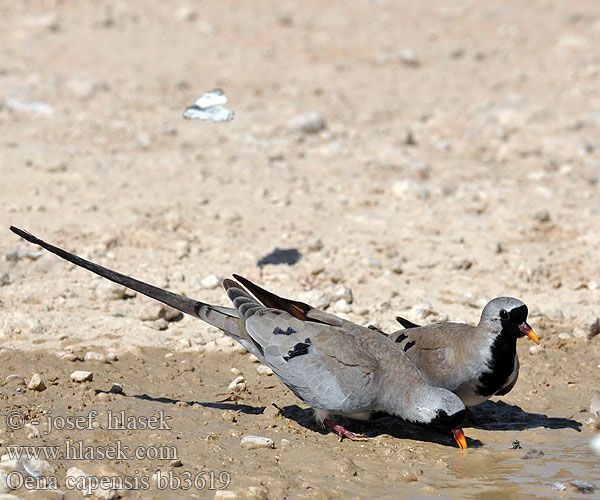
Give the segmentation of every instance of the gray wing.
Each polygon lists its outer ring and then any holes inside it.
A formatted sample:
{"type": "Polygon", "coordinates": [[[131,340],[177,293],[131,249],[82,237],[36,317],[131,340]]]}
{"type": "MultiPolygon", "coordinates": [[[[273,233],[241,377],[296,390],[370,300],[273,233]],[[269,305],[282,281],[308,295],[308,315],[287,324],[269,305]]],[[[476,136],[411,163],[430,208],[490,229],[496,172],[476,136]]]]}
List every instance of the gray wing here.
{"type": "Polygon", "coordinates": [[[342,413],[352,413],[369,409],[373,404],[375,392],[377,361],[366,352],[356,335],[342,328],[312,321],[302,320],[283,310],[264,307],[251,297],[234,281],[226,280],[227,293],[240,314],[244,318],[247,332],[262,353],[266,362],[280,379],[301,399],[311,406],[328,411],[342,413]]]}

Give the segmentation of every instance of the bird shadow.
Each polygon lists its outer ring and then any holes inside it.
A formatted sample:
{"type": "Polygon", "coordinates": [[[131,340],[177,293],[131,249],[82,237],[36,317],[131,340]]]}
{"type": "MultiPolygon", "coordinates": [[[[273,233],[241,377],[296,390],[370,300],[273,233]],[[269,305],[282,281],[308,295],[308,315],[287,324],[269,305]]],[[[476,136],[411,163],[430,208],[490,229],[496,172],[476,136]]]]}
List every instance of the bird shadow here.
{"type": "MultiPolygon", "coordinates": [[[[456,443],[449,431],[420,426],[387,415],[368,422],[358,421],[341,417],[335,420],[352,432],[358,433],[370,438],[385,434],[398,439],[407,439],[424,442],[429,442],[452,447],[456,447],[456,443]]],[[[313,410],[309,408],[302,408],[294,404],[281,408],[282,416],[295,422],[300,426],[323,435],[333,433],[330,428],[322,428],[316,424],[313,414],[313,410]]],[[[196,404],[206,407],[224,411],[229,410],[251,415],[262,414],[267,406],[256,406],[234,402],[211,401],[185,401],[190,406],[196,404]]],[[[137,399],[165,404],[177,404],[180,400],[163,397],[154,397],[147,394],[138,394],[127,396],[137,399]]],[[[483,445],[480,441],[467,437],[467,443],[469,447],[479,447],[483,445]]]]}
{"type": "MultiPolygon", "coordinates": [[[[449,430],[417,425],[389,415],[385,415],[369,421],[358,421],[342,417],[336,418],[336,422],[340,424],[350,431],[371,438],[386,435],[399,439],[427,442],[452,447],[458,447],[449,430]]],[[[282,415],[286,418],[295,421],[298,425],[315,432],[325,435],[333,432],[329,427],[322,428],[314,421],[313,410],[300,408],[296,405],[290,405],[282,408],[282,415]]],[[[466,437],[468,446],[475,448],[483,446],[481,441],[466,437]]]]}
{"type": "Polygon", "coordinates": [[[296,248],[292,248],[282,249],[276,247],[273,251],[259,259],[256,266],[262,267],[268,264],[277,265],[286,264],[291,266],[297,263],[301,259],[302,255],[296,248]]]}
{"type": "Polygon", "coordinates": [[[541,427],[552,429],[563,429],[568,428],[581,432],[582,423],[571,419],[558,417],[550,417],[544,414],[526,412],[516,405],[511,405],[501,401],[488,401],[470,409],[473,415],[473,420],[464,426],[486,430],[522,430],[541,427]]]}
{"type": "MultiPolygon", "coordinates": [[[[225,411],[226,410],[238,411],[247,414],[261,414],[264,410],[266,406],[255,406],[233,402],[219,401],[215,402],[197,401],[186,401],[187,405],[191,406],[197,404],[201,406],[225,411]]],[[[129,397],[146,401],[156,402],[166,404],[176,404],[182,401],[164,397],[154,397],[147,394],[137,394],[135,395],[130,395],[129,397]]],[[[100,393],[104,391],[96,391],[100,393]]]]}

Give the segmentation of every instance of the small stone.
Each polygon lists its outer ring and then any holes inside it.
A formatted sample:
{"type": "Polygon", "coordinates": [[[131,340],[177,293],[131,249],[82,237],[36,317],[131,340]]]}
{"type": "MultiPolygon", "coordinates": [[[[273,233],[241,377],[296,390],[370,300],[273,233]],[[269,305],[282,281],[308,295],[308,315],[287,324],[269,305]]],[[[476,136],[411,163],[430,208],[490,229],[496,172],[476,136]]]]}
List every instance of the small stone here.
{"type": "Polygon", "coordinates": [[[260,361],[254,354],[248,353],[248,358],[250,362],[256,363],[260,363],[260,361]]]}
{"type": "Polygon", "coordinates": [[[250,486],[241,491],[242,498],[245,500],[268,500],[267,492],[264,487],[256,486],[250,486]]]}
{"type": "Polygon", "coordinates": [[[303,292],[298,295],[298,300],[318,309],[324,309],[328,307],[331,301],[331,297],[325,292],[317,289],[314,289],[309,291],[303,292]]]}
{"type": "Polygon", "coordinates": [[[109,393],[116,394],[122,394],[123,392],[123,388],[121,384],[113,382],[111,387],[109,391],[109,393]]]}
{"type": "Polygon", "coordinates": [[[152,302],[143,308],[138,317],[143,321],[155,321],[161,319],[161,318],[168,322],[181,317],[182,313],[178,310],[165,304],[158,302],[152,302]]]}
{"type": "Polygon", "coordinates": [[[230,370],[231,373],[236,376],[242,375],[242,373],[238,368],[234,367],[233,366],[230,370]]]}
{"type": "Polygon", "coordinates": [[[92,381],[93,379],[93,372],[80,370],[78,370],[73,372],[70,376],[71,380],[78,383],[92,381]]]}
{"type": "Polygon", "coordinates": [[[534,217],[537,221],[543,223],[547,223],[551,221],[551,217],[549,211],[547,210],[541,210],[536,213],[534,217]]]}
{"type": "Polygon", "coordinates": [[[25,383],[24,377],[19,374],[10,374],[5,377],[5,381],[8,383],[12,383],[18,385],[23,386],[27,385],[25,383]]]}
{"type": "Polygon", "coordinates": [[[10,278],[8,274],[9,273],[3,273],[0,277],[0,286],[6,286],[10,284],[10,278]]]}
{"type": "Polygon", "coordinates": [[[90,351],[86,353],[84,357],[84,361],[98,361],[102,363],[110,363],[111,359],[110,361],[109,357],[105,354],[100,353],[96,352],[90,351]]]}
{"type": "Polygon", "coordinates": [[[243,498],[237,491],[231,490],[217,490],[215,493],[214,500],[243,500],[243,498]]]}
{"type": "Polygon", "coordinates": [[[194,22],[197,18],[197,13],[193,8],[188,5],[181,5],[175,12],[175,20],[182,22],[194,22]]]}
{"type": "Polygon", "coordinates": [[[62,360],[69,361],[73,362],[79,359],[74,353],[68,352],[64,352],[66,353],[63,353],[58,357],[62,360]]]}
{"type": "Polygon", "coordinates": [[[565,332],[561,333],[559,333],[558,336],[559,339],[564,340],[572,339],[574,337],[570,334],[565,332]]]}
{"type": "Polygon", "coordinates": [[[375,257],[373,256],[365,256],[361,261],[362,264],[369,267],[379,269],[382,267],[381,261],[375,257]]]}
{"type": "Polygon", "coordinates": [[[181,459],[178,458],[178,459],[171,460],[170,465],[172,467],[182,467],[183,464],[182,463],[181,459]]]}
{"type": "Polygon", "coordinates": [[[148,323],[147,325],[153,329],[161,331],[168,329],[169,325],[165,318],[161,318],[153,322],[148,323]]]}
{"type": "Polygon", "coordinates": [[[598,488],[595,484],[590,482],[578,480],[574,480],[570,482],[570,485],[574,487],[579,493],[586,493],[584,494],[592,493],[598,488]]]}
{"type": "Polygon", "coordinates": [[[268,376],[273,375],[273,371],[270,367],[260,364],[262,365],[260,365],[256,367],[256,371],[261,375],[263,375],[268,376]]]}
{"type": "Polygon", "coordinates": [[[99,392],[96,396],[96,399],[101,402],[105,402],[110,401],[110,397],[108,393],[103,392],[99,392]]]}
{"type": "Polygon", "coordinates": [[[32,390],[34,390],[40,392],[46,389],[46,387],[45,383],[40,374],[36,373],[32,376],[32,377],[27,387],[32,390]]]}
{"type": "Polygon", "coordinates": [[[411,316],[417,319],[424,319],[434,314],[432,306],[429,302],[414,305],[411,309],[411,316]]]}
{"type": "Polygon", "coordinates": [[[205,289],[214,289],[218,287],[222,282],[223,279],[216,275],[212,274],[207,276],[201,280],[200,285],[205,289]]]}
{"type": "Polygon", "coordinates": [[[274,441],[269,438],[258,436],[244,436],[241,441],[240,446],[247,449],[268,448],[274,448],[275,446],[274,441]]]}
{"type": "Polygon", "coordinates": [[[333,304],[333,310],[338,313],[348,313],[352,311],[352,306],[344,299],[340,299],[333,304]]]}
{"type": "Polygon", "coordinates": [[[414,51],[409,49],[404,49],[399,53],[399,58],[401,62],[410,67],[419,67],[420,63],[414,51]]]}
{"type": "Polygon", "coordinates": [[[281,409],[277,406],[275,404],[271,403],[266,406],[262,414],[264,418],[271,419],[276,418],[282,415],[282,413],[281,409]]]}
{"type": "Polygon", "coordinates": [[[102,282],[102,284],[98,286],[97,292],[99,296],[107,300],[120,300],[124,298],[127,290],[124,286],[113,283],[107,282],[102,282]]]}
{"type": "Polygon", "coordinates": [[[237,377],[228,385],[229,390],[232,390],[238,392],[244,391],[246,388],[246,383],[245,379],[243,375],[241,375],[237,377]]]}
{"type": "Polygon", "coordinates": [[[575,328],[572,335],[576,338],[585,338],[589,339],[599,334],[600,332],[600,318],[591,310],[581,312],[577,315],[575,328]]]}
{"type": "Polygon", "coordinates": [[[139,132],[135,137],[135,142],[138,147],[143,150],[146,150],[150,148],[152,144],[152,138],[150,134],[143,132],[139,132]]]}
{"type": "Polygon", "coordinates": [[[317,112],[310,112],[305,114],[297,116],[290,120],[288,124],[289,129],[294,132],[299,133],[311,134],[316,133],[326,128],[326,122],[323,116],[317,112]]]}
{"type": "Polygon", "coordinates": [[[175,245],[176,249],[176,253],[178,258],[181,259],[188,256],[190,254],[191,248],[191,244],[189,241],[185,240],[178,240],[175,245]]]}
{"type": "Polygon", "coordinates": [[[529,346],[529,354],[534,356],[543,353],[545,350],[543,346],[539,345],[529,346]]]}
{"type": "Polygon", "coordinates": [[[106,81],[98,78],[92,77],[79,76],[71,79],[67,82],[67,86],[72,93],[77,97],[83,100],[89,99],[101,91],[107,91],[109,87],[106,81]]]}
{"type": "Polygon", "coordinates": [[[319,251],[323,249],[323,244],[321,239],[317,239],[309,244],[307,248],[309,252],[315,252],[319,251]]]}
{"type": "Polygon", "coordinates": [[[556,491],[562,491],[566,490],[567,487],[563,484],[559,482],[550,482],[552,483],[547,483],[550,488],[556,491]]]}
{"type": "Polygon", "coordinates": [[[342,299],[346,301],[350,305],[353,301],[353,295],[351,289],[346,286],[342,284],[338,284],[333,290],[331,294],[331,301],[335,302],[342,299]]]}
{"type": "Polygon", "coordinates": [[[60,17],[57,12],[53,12],[42,16],[37,19],[37,23],[39,26],[52,32],[56,32],[60,30],[60,17]]]}

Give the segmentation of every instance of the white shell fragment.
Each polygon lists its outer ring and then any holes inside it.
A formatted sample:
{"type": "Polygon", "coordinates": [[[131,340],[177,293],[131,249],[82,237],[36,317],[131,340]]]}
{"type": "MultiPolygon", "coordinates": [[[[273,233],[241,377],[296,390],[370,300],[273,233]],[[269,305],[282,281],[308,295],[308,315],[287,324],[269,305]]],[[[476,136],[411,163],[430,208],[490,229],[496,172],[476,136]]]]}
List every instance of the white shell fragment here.
{"type": "Polygon", "coordinates": [[[248,449],[265,448],[274,448],[275,446],[273,440],[269,438],[258,436],[244,436],[241,441],[240,447],[248,449]]]}
{"type": "Polygon", "coordinates": [[[93,373],[89,371],[86,371],[78,370],[73,372],[70,376],[71,380],[75,382],[81,382],[92,381],[93,379],[93,373]]]}
{"type": "Polygon", "coordinates": [[[234,116],[234,112],[226,109],[222,107],[228,100],[223,91],[219,89],[215,89],[201,95],[192,106],[187,107],[183,114],[184,119],[193,119],[208,120],[216,122],[223,122],[232,120],[234,116]]]}

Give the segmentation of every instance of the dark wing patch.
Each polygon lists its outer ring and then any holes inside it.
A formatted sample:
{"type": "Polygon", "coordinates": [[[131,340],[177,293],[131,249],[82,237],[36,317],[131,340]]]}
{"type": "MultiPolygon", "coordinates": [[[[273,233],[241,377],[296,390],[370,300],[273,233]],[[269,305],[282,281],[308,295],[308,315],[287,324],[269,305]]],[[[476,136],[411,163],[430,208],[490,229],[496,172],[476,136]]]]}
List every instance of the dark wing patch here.
{"type": "Polygon", "coordinates": [[[404,347],[404,352],[408,351],[409,349],[415,345],[416,341],[410,341],[409,343],[408,341],[404,347]]]}
{"type": "Polygon", "coordinates": [[[405,329],[415,328],[419,328],[420,326],[406,319],[399,316],[396,317],[397,322],[401,324],[405,329]]]}
{"type": "Polygon", "coordinates": [[[407,335],[402,333],[396,338],[395,342],[398,343],[402,342],[403,341],[407,338],[408,338],[407,335]]]}
{"type": "Polygon", "coordinates": [[[288,327],[285,331],[280,328],[281,327],[277,327],[273,330],[273,334],[277,335],[281,334],[282,335],[290,335],[294,333],[296,333],[297,332],[290,327],[288,327]]]}
{"type": "Polygon", "coordinates": [[[301,355],[308,354],[308,350],[312,342],[311,342],[310,338],[306,338],[304,342],[297,343],[293,348],[288,351],[288,355],[283,357],[286,362],[290,359],[301,355]]]}
{"type": "Polygon", "coordinates": [[[373,325],[368,325],[368,327],[367,328],[383,335],[387,335],[383,330],[373,325]]]}

